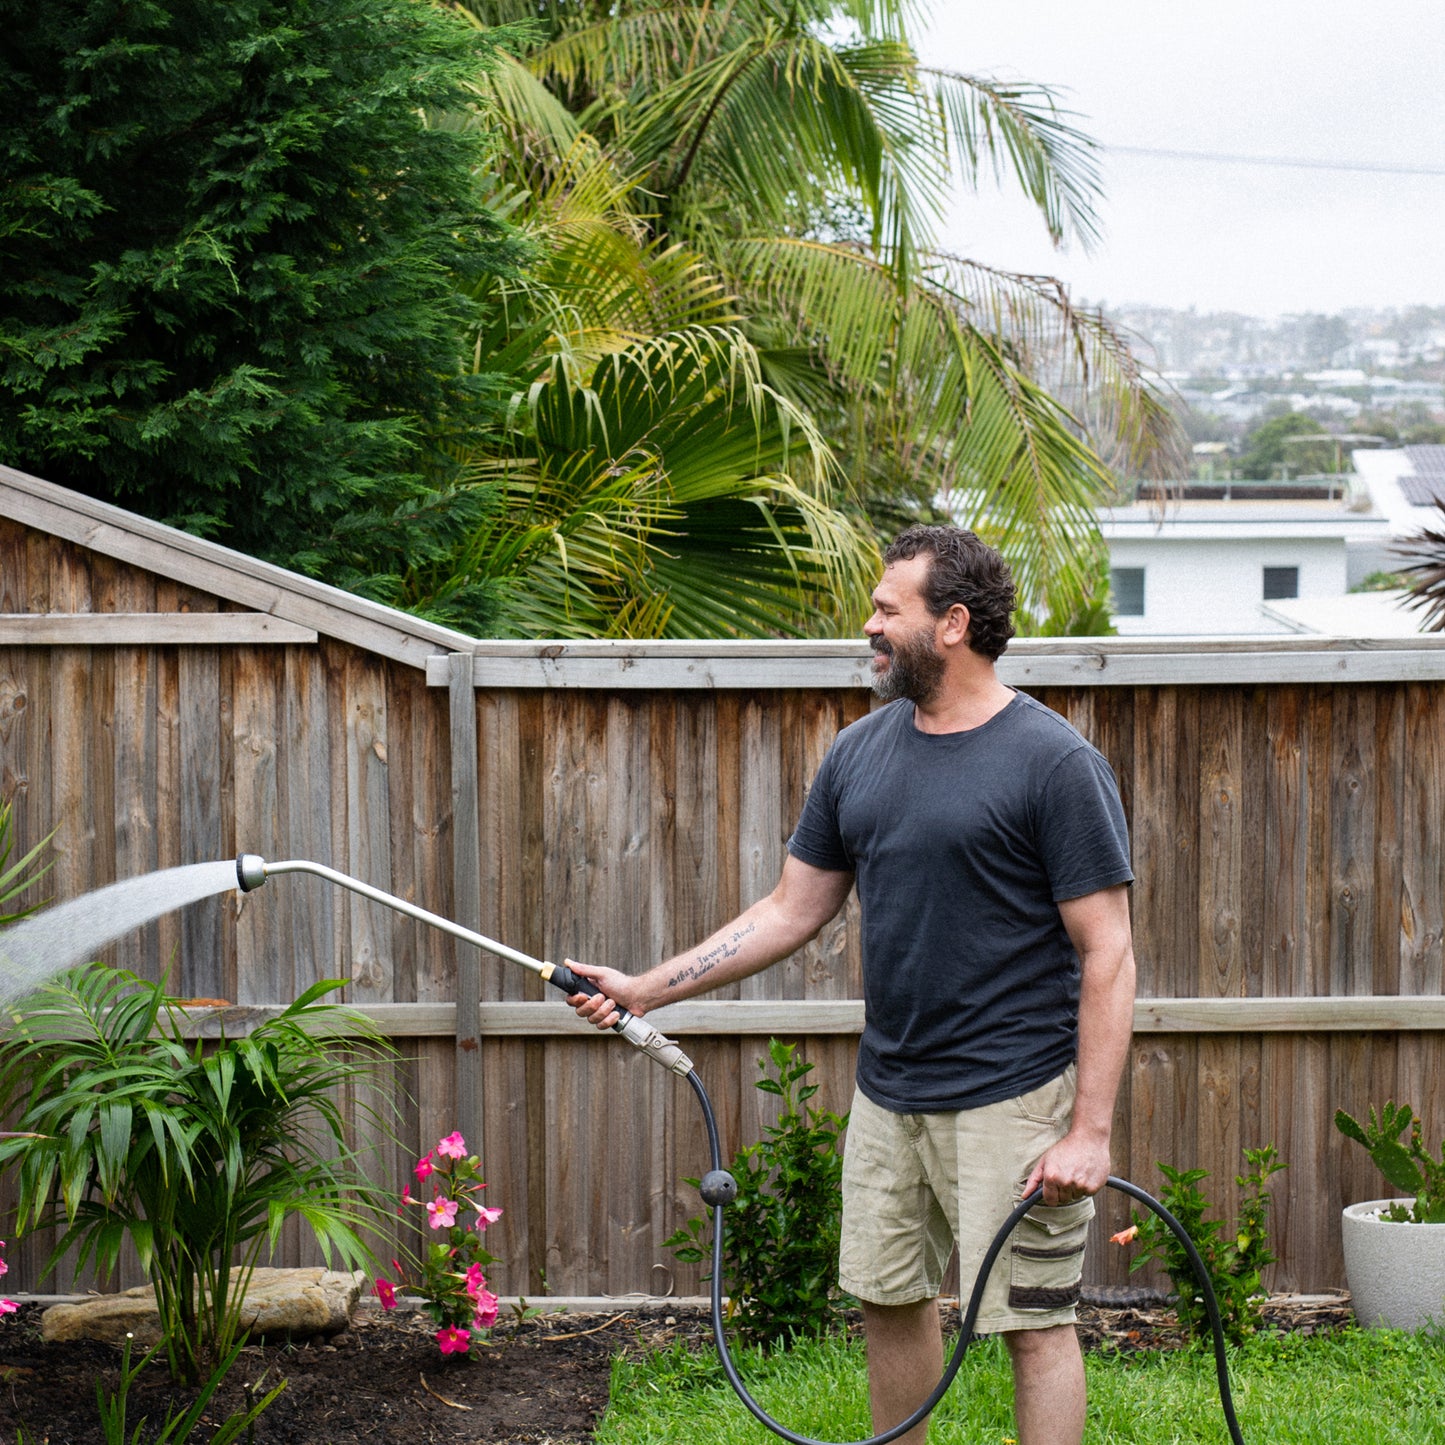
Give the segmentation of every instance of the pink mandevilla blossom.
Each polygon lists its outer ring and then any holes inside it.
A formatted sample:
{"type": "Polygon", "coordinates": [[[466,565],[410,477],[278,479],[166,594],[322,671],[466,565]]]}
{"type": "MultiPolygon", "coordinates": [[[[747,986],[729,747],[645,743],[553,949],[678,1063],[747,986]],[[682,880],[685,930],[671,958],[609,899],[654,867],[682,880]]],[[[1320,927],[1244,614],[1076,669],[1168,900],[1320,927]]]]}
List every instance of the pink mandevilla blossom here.
{"type": "Polygon", "coordinates": [[[18,1311],[19,1307],[18,1302],[7,1299],[0,1299],[0,1316],[18,1311]]]}
{"type": "Polygon", "coordinates": [[[424,1182],[434,1171],[431,1152],[418,1161],[414,1168],[415,1175],[419,1183],[424,1182]]]}
{"type": "Polygon", "coordinates": [[[488,1225],[496,1222],[501,1216],[504,1211],[500,1208],[491,1208],[483,1206],[473,1198],[470,1202],[477,1211],[478,1215],[475,1227],[478,1232],[484,1231],[488,1225]]]}
{"type": "Polygon", "coordinates": [[[484,1288],[478,1293],[474,1323],[477,1328],[490,1328],[498,1317],[499,1297],[484,1288]]]}
{"type": "Polygon", "coordinates": [[[481,1263],[474,1262],[468,1269],[465,1278],[465,1286],[467,1294],[475,1300],[485,1288],[486,1283],[481,1263]]]}
{"type": "Polygon", "coordinates": [[[396,1299],[395,1286],[384,1278],[377,1278],[374,1287],[375,1293],[384,1309],[389,1310],[396,1308],[396,1299]]]}
{"type": "Polygon", "coordinates": [[[471,1340],[469,1331],[452,1325],[437,1332],[436,1337],[441,1353],[445,1355],[455,1353],[465,1353],[469,1351],[471,1340]]]}
{"type": "Polygon", "coordinates": [[[427,1204],[426,1209],[430,1216],[430,1228],[435,1229],[454,1226],[459,1203],[440,1195],[436,1200],[427,1204]]]}
{"type": "Polygon", "coordinates": [[[466,1151],[465,1141],[460,1132],[455,1131],[440,1141],[436,1147],[436,1152],[448,1158],[459,1160],[465,1157],[466,1151]]]}

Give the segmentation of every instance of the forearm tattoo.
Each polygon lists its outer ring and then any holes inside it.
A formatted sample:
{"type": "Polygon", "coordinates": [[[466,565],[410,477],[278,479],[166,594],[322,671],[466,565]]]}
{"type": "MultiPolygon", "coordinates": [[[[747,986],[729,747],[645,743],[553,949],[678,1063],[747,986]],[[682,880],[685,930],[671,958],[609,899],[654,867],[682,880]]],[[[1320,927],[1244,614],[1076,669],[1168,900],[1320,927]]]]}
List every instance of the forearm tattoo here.
{"type": "Polygon", "coordinates": [[[735,956],[741,950],[742,942],[755,931],[756,925],[751,923],[704,953],[700,952],[694,961],[668,978],[666,987],[672,988],[692,980],[700,979],[712,971],[719,961],[735,956]]]}

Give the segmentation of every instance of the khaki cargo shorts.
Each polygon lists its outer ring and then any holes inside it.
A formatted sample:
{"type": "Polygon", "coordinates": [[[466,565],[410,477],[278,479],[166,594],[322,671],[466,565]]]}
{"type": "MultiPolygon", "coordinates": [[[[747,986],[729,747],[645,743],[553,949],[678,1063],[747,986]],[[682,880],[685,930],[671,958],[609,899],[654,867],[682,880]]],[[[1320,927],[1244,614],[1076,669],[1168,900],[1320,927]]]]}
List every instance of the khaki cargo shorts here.
{"type": "MultiPolygon", "coordinates": [[[[957,1113],[902,1115],[883,1109],[856,1092],[845,1142],[840,1282],[843,1289],[870,1304],[903,1305],[936,1297],[955,1240],[959,1246],[961,1290],[965,1305],[989,1244],[1021,1197],[1034,1164],[1069,1128],[1076,1086],[1076,1068],[1071,1066],[1057,1078],[1018,1098],[957,1113]]],[[[1091,1198],[1068,1205],[1052,1208],[1036,1205],[1018,1224],[991,1271],[975,1328],[980,1333],[1042,1328],[1075,1321],[1087,1231],[1095,1209],[1091,1198]]]]}

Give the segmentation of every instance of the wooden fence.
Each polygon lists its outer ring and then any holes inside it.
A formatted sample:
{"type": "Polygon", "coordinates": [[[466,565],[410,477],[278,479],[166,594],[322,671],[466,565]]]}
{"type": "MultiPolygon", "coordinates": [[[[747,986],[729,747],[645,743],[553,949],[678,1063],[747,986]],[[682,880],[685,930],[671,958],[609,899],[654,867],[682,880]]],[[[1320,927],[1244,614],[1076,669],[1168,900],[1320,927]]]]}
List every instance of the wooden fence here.
{"type": "MultiPolygon", "coordinates": [[[[43,891],[59,900],[150,870],[247,853],[321,861],[535,955],[641,967],[694,941],[772,886],[810,774],[838,728],[868,709],[862,644],[491,645],[437,652],[423,668],[269,611],[239,611],[236,602],[15,521],[0,523],[0,794],[15,801],[20,848],[55,829],[56,866],[43,891]]],[[[1325,644],[1300,640],[1243,644],[1015,643],[1000,671],[1076,723],[1108,755],[1120,780],[1135,850],[1134,926],[1142,996],[1116,1130],[1115,1171],[1157,1189],[1156,1160],[1210,1169],[1210,1190],[1231,1209],[1244,1148],[1273,1141],[1290,1168],[1274,1185],[1275,1287],[1311,1290],[1342,1285],[1338,1217],[1343,1202],[1385,1192],[1366,1159],[1333,1131],[1334,1109],[1405,1098],[1445,1132],[1445,797],[1445,653],[1437,643],[1325,644]]],[[[399,1083],[404,1135],[374,1165],[401,1188],[417,1155],[456,1126],[480,1149],[497,1206],[495,1285],[508,1294],[694,1293],[698,1280],[661,1243],[699,1204],[682,1178],[705,1170],[704,1134],[689,1088],[615,1040],[588,1031],[532,975],[300,874],[196,905],[116,944],[108,957],[152,977],[168,966],[178,993],[229,998],[255,1015],[323,976],[349,977],[348,999],[375,1016],[409,1056],[399,1083]]],[[[713,1097],[728,1149],[757,1138],[771,1102],[752,1087],[768,1035],[799,1039],[831,1108],[846,1109],[861,1014],[855,907],[794,958],[730,991],[658,1013],[653,1021],[684,1041],[713,1097]]],[[[1114,1195],[1103,1208],[1090,1270],[1096,1282],[1125,1279],[1123,1253],[1101,1242],[1128,1214],[1114,1195]]],[[[11,1246],[14,1285],[34,1289],[43,1240],[11,1246]]],[[[288,1262],[311,1258],[292,1238],[288,1262]]]]}

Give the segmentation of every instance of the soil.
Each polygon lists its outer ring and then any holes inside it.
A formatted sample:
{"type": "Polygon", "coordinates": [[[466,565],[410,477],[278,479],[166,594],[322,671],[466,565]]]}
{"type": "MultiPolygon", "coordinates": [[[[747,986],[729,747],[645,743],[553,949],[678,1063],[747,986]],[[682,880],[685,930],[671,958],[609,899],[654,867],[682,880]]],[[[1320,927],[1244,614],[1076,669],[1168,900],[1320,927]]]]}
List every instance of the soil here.
{"type": "MultiPolygon", "coordinates": [[[[712,1348],[706,1312],[679,1304],[672,1314],[654,1309],[604,1314],[547,1313],[519,1322],[500,1321],[488,1345],[475,1344],[469,1356],[440,1357],[425,1316],[360,1309],[351,1328],[329,1339],[249,1346],[208,1407],[196,1440],[210,1440],[214,1427],[248,1404],[246,1389],[260,1381],[259,1395],[284,1378],[287,1387],[255,1426],[255,1445],[441,1445],[587,1445],[607,1400],[611,1359],[620,1352],[640,1353],[682,1339],[699,1349],[712,1348]]],[[[29,1304],[0,1324],[0,1439],[23,1439],[33,1445],[106,1445],[96,1406],[96,1385],[113,1392],[119,1379],[120,1351],[101,1343],[45,1343],[39,1333],[40,1305],[29,1304]]],[[[1135,1292],[1082,1306],[1079,1327],[1085,1348],[1128,1351],[1176,1348],[1184,1342],[1170,1309],[1135,1292]]],[[[1347,1297],[1279,1297],[1266,1306],[1267,1324],[1310,1333],[1340,1328],[1352,1319],[1347,1297]]],[[[151,1364],[131,1388],[127,1438],[144,1415],[151,1422],[141,1439],[154,1439],[173,1402],[184,1408],[194,1395],[173,1388],[163,1365],[151,1364]]]]}

